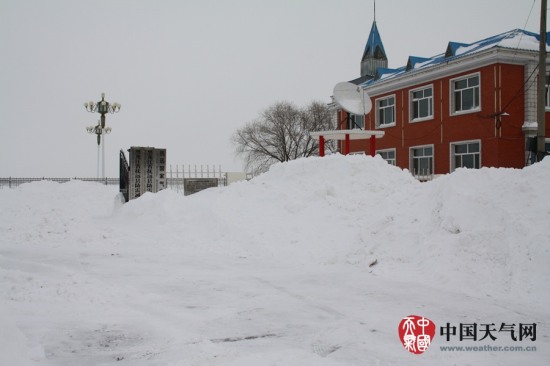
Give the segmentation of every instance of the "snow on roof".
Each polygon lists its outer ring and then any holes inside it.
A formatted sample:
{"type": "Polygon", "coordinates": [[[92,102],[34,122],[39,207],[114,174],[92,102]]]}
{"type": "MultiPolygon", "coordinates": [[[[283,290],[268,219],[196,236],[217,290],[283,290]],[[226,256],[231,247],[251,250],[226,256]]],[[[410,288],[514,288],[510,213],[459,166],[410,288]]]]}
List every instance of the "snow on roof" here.
{"type": "Polygon", "coordinates": [[[406,68],[408,70],[413,69],[419,67],[423,65],[428,61],[430,61],[430,59],[428,58],[413,56],[409,56],[406,68]]]}
{"type": "MultiPolygon", "coordinates": [[[[515,29],[470,44],[455,42],[449,42],[447,46],[446,52],[429,58],[424,58],[416,56],[409,56],[406,66],[395,69],[379,68],[376,77],[365,82],[361,85],[366,86],[376,83],[379,80],[393,78],[401,75],[407,72],[421,69],[440,64],[452,60],[490,49],[495,48],[514,49],[528,51],[538,51],[540,35],[521,29],[515,29]]],[[[547,46],[549,45],[547,40],[547,46]]]]}
{"type": "Polygon", "coordinates": [[[405,70],[403,67],[398,69],[385,68],[379,67],[377,70],[376,78],[374,79],[384,79],[384,78],[392,76],[405,70]]]}

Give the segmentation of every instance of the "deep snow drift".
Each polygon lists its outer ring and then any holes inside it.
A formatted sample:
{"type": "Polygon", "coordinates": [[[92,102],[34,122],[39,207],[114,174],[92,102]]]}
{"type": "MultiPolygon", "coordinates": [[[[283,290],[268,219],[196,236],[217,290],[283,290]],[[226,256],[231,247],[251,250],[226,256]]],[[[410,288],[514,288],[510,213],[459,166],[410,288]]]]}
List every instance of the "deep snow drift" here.
{"type": "Polygon", "coordinates": [[[428,364],[449,365],[478,364],[491,365],[540,364],[550,358],[549,309],[550,159],[523,170],[501,169],[460,170],[427,183],[416,182],[409,173],[388,165],[381,158],[337,155],[323,158],[310,158],[274,166],[269,172],[250,181],[185,197],[170,191],[147,195],[123,205],[118,201],[116,188],[75,181],[63,184],[39,181],[13,190],[0,190],[0,365],[379,365],[428,364]],[[515,342],[500,333],[496,341],[446,341],[437,333],[430,348],[422,355],[409,354],[398,341],[397,327],[402,317],[415,313],[432,319],[438,327],[448,323],[537,323],[537,341],[515,342]],[[439,346],[536,346],[536,352],[443,352],[439,346]]]}

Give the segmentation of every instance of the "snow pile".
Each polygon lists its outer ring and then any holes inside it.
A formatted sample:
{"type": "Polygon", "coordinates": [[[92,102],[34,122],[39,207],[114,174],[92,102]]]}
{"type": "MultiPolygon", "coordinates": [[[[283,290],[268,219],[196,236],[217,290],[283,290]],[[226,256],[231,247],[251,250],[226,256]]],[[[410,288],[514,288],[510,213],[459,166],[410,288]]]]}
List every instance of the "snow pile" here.
{"type": "Polygon", "coordinates": [[[41,182],[1,191],[0,246],[0,314],[0,326],[14,336],[2,337],[3,364],[29,364],[236,365],[322,365],[409,364],[415,359],[398,343],[396,327],[402,317],[417,312],[441,324],[448,322],[538,322],[540,331],[537,352],[510,354],[445,353],[434,347],[417,361],[446,365],[468,363],[531,364],[548,357],[549,338],[543,336],[550,293],[548,235],[550,213],[550,159],[523,170],[501,169],[460,170],[427,183],[419,183],[407,172],[391,166],[378,157],[332,155],[275,165],[269,172],[257,178],[185,197],[172,191],[148,194],[121,206],[115,188],[83,182],[56,183],[41,182]]]}

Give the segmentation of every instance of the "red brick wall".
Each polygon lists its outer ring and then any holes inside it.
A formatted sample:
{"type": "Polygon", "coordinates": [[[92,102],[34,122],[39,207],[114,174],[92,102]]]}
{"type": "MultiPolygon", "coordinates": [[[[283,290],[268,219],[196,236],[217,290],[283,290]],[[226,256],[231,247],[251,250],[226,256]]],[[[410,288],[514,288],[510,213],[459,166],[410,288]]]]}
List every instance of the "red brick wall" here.
{"type": "MultiPolygon", "coordinates": [[[[365,120],[365,129],[375,129],[375,100],[388,95],[395,94],[396,102],[396,123],[395,127],[381,128],[387,134],[377,141],[377,150],[391,148],[396,148],[397,166],[409,169],[409,150],[410,146],[433,145],[435,174],[444,174],[450,172],[450,143],[460,141],[481,140],[481,166],[504,167],[513,167],[520,168],[524,166],[524,138],[521,128],[524,121],[525,109],[525,100],[523,91],[524,79],[524,67],[520,65],[494,64],[430,82],[416,85],[372,98],[373,109],[365,120]],[[450,87],[451,79],[476,73],[480,74],[481,109],[476,112],[452,115],[450,109],[450,87]],[[410,109],[409,91],[427,85],[433,85],[433,119],[419,122],[409,122],[410,109]],[[500,116],[500,129],[497,113],[507,112],[509,116],[500,116]]],[[[362,151],[369,152],[369,140],[351,141],[350,152],[362,151]]],[[[345,120],[345,112],[339,114],[340,120],[345,120]]],[[[346,126],[343,122],[342,129],[346,126]]]]}

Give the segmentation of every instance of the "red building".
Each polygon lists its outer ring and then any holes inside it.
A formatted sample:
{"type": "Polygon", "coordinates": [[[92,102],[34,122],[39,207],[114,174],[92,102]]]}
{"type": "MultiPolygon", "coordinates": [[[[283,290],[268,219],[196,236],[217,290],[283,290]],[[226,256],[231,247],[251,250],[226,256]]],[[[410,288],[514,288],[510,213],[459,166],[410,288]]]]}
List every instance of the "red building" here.
{"type": "MultiPolygon", "coordinates": [[[[409,56],[405,66],[395,69],[388,69],[386,55],[377,26],[374,21],[361,63],[361,77],[350,82],[362,87],[370,96],[373,108],[367,116],[350,116],[336,106],[339,129],[355,128],[384,131],[384,137],[376,140],[376,152],[389,162],[422,177],[448,173],[459,167],[477,168],[484,167],[508,167],[521,168],[530,163],[529,138],[537,135],[537,94],[538,34],[518,29],[501,34],[470,44],[449,42],[444,53],[429,58],[409,56]]],[[[353,140],[350,144],[350,152],[369,152],[369,140],[353,140]]],[[[546,112],[547,151],[550,144],[549,117],[546,112]]],[[[547,86],[546,107],[550,106],[547,86]]]]}

